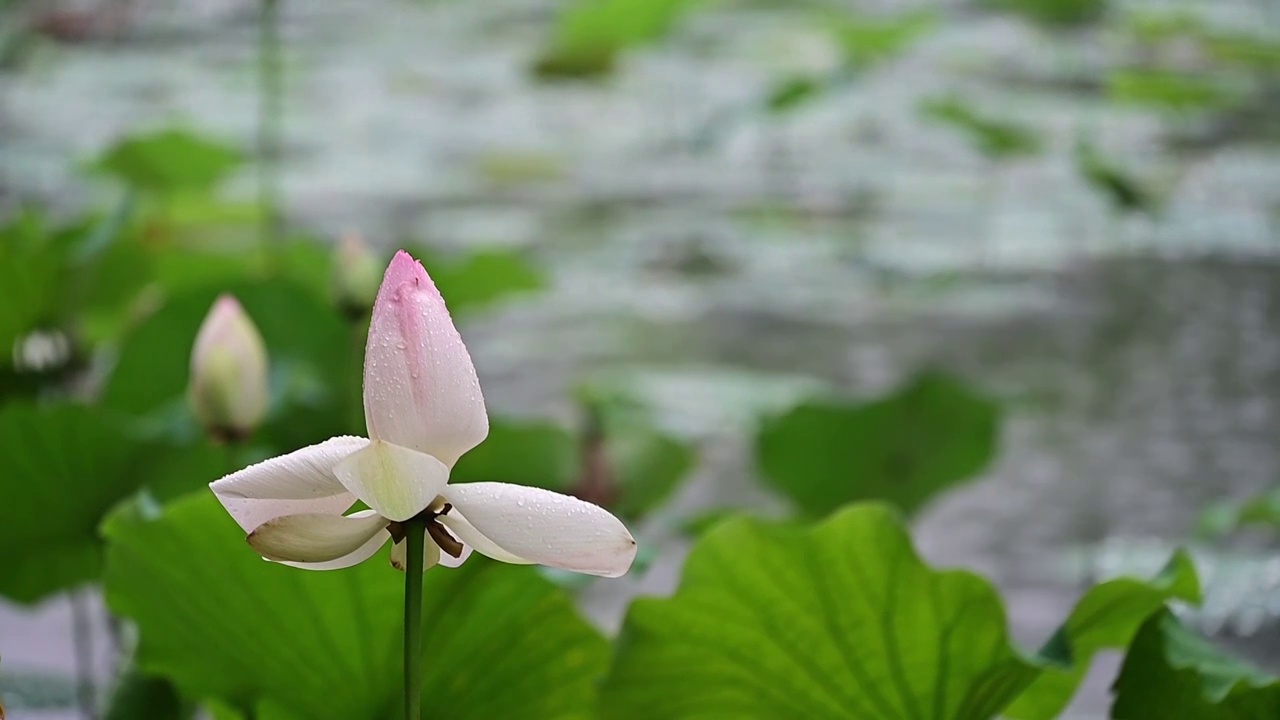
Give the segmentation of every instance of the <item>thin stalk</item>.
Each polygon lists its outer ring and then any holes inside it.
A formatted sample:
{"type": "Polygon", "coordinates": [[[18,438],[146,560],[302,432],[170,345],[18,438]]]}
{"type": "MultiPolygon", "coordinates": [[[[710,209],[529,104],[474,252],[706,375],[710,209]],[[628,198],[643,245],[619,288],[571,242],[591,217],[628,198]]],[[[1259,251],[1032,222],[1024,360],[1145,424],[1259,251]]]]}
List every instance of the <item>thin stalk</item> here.
{"type": "Polygon", "coordinates": [[[259,108],[257,124],[258,182],[258,200],[261,217],[260,244],[270,258],[274,252],[273,245],[279,240],[282,233],[281,198],[279,167],[282,146],[283,86],[283,67],[281,59],[280,20],[280,0],[261,0],[258,55],[259,87],[259,108]]]}
{"type": "Polygon", "coordinates": [[[87,720],[93,720],[97,717],[96,708],[96,686],[93,669],[93,648],[88,591],[81,589],[72,591],[70,597],[73,625],[73,640],[77,681],[77,699],[81,716],[87,720]]]}
{"type": "Polygon", "coordinates": [[[422,660],[422,630],[421,626],[425,538],[426,522],[418,517],[405,522],[407,562],[405,593],[404,654],[405,720],[420,720],[421,714],[422,660]]]}
{"type": "Polygon", "coordinates": [[[348,421],[354,434],[362,434],[365,430],[365,424],[363,400],[363,367],[368,326],[368,315],[364,314],[360,319],[350,321],[350,367],[348,371],[354,381],[349,383],[348,398],[348,421]]]}

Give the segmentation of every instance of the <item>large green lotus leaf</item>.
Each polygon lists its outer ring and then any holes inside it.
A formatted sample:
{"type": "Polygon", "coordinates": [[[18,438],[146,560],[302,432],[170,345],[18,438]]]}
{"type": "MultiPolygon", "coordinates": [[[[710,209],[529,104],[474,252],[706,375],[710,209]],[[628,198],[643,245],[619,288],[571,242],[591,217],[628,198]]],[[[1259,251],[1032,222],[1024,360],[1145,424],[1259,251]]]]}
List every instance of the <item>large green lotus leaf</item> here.
{"type": "Polygon", "coordinates": [[[933,571],[918,559],[896,513],[878,504],[848,508],[811,529],[747,519],[727,521],[706,534],[688,558],[679,590],[673,598],[636,600],[627,615],[603,698],[604,716],[612,718],[856,718],[987,719],[1000,710],[1036,673],[1009,645],[1002,602],[987,581],[964,571],[933,571]]]}
{"type": "Polygon", "coordinates": [[[757,459],[770,484],[789,496],[802,512],[815,516],[826,514],[846,503],[866,499],[887,500],[909,514],[942,491],[981,472],[995,454],[1000,413],[997,404],[957,380],[942,375],[926,374],[884,399],[864,404],[813,400],[765,423],[757,439],[757,459]]]}
{"type": "Polygon", "coordinates": [[[1115,698],[1110,717],[1120,720],[1142,720],[1146,718],[1165,720],[1273,720],[1280,716],[1280,680],[1232,657],[1183,626],[1171,612],[1161,610],[1145,623],[1130,646],[1113,691],[1115,698]]]}
{"type": "Polygon", "coordinates": [[[1132,637],[1138,626],[1170,596],[1196,596],[1197,582],[1188,560],[1179,554],[1152,583],[1120,578],[1089,591],[1045,651],[1029,658],[1009,645],[1003,606],[992,586],[968,572],[933,570],[920,561],[896,512],[880,504],[854,505],[809,528],[743,517],[720,522],[699,540],[688,560],[679,589],[671,599],[638,599],[628,613],[603,695],[604,717],[620,720],[647,718],[858,718],[864,720],[986,720],[1002,713],[1027,688],[1036,688],[1041,703],[1069,699],[1095,650],[1132,637]]]}
{"type": "Polygon", "coordinates": [[[244,160],[243,154],[235,148],[181,129],[168,129],[156,132],[126,137],[104,151],[91,165],[96,170],[114,176],[135,189],[161,193],[180,191],[204,192],[210,190],[240,166],[244,160]]]}
{"type": "Polygon", "coordinates": [[[333,308],[305,288],[278,279],[270,282],[240,282],[217,288],[206,287],[177,294],[125,340],[116,365],[104,387],[103,404],[137,416],[147,416],[171,430],[192,421],[185,407],[191,349],[198,329],[218,294],[226,292],[236,296],[261,332],[268,348],[272,372],[273,412],[266,431],[273,443],[284,449],[291,449],[349,431],[347,417],[337,409],[353,395],[345,390],[357,380],[351,332],[333,308]]]}
{"type": "MultiPolygon", "coordinates": [[[[399,718],[403,575],[390,568],[385,553],[346,571],[310,572],[263,561],[245,544],[244,535],[211,495],[202,492],[169,505],[157,518],[138,510],[118,513],[108,523],[106,595],[112,610],[135,621],[141,634],[136,658],[140,671],[170,679],[187,696],[217,699],[240,709],[269,703],[281,717],[399,718]]],[[[575,611],[569,599],[530,568],[500,565],[475,557],[460,570],[432,569],[426,576],[424,620],[425,650],[424,717],[473,718],[562,718],[586,715],[607,654],[607,643],[575,611]]]]}
{"type": "Polygon", "coordinates": [[[96,540],[96,526],[108,507],[137,487],[139,479],[129,471],[138,449],[106,416],[87,407],[71,406],[40,408],[24,404],[13,404],[0,409],[0,497],[4,497],[4,520],[0,525],[0,594],[22,602],[35,602],[50,593],[96,576],[100,561],[96,540]]]}
{"type": "Polygon", "coordinates": [[[35,602],[49,594],[97,577],[102,561],[97,529],[102,517],[118,501],[142,487],[154,486],[159,497],[170,497],[192,490],[216,478],[221,468],[218,450],[202,446],[180,449],[156,443],[143,444],[127,435],[118,419],[98,409],[73,405],[40,407],[15,403],[0,409],[0,497],[4,497],[4,521],[0,523],[0,594],[21,602],[35,602]]]}
{"type": "Polygon", "coordinates": [[[1197,604],[1201,599],[1199,583],[1192,561],[1180,550],[1156,577],[1149,581],[1127,578],[1117,578],[1091,588],[1078,603],[1067,620],[1038,654],[1046,669],[1003,715],[1014,720],[1048,720],[1059,717],[1070,701],[1088,670],[1091,659],[1100,650],[1126,648],[1146,620],[1173,599],[1197,604]]]}

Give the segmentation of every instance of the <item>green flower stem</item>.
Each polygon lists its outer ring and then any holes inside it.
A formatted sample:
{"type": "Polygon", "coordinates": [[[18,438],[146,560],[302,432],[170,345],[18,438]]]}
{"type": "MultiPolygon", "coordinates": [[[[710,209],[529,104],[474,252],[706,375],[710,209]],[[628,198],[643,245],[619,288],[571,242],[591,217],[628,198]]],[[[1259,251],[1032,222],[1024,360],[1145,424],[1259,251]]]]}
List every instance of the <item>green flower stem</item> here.
{"type": "Polygon", "coordinates": [[[279,176],[282,147],[283,83],[283,68],[281,56],[280,19],[280,0],[260,0],[258,63],[259,81],[259,102],[257,126],[258,182],[258,202],[261,215],[260,240],[269,258],[273,258],[282,232],[281,193],[279,176]]]}
{"type": "Polygon", "coordinates": [[[404,659],[405,720],[420,720],[421,705],[422,669],[422,632],[421,625],[426,519],[414,518],[405,523],[407,561],[405,594],[404,659]]]}

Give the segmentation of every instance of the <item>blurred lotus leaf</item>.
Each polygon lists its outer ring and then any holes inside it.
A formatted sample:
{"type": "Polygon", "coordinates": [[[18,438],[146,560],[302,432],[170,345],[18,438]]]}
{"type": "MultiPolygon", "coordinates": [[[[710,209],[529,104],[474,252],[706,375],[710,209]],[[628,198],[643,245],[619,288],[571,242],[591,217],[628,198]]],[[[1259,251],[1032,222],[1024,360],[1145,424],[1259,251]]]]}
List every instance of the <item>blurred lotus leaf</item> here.
{"type": "MultiPolygon", "coordinates": [[[[186,696],[216,699],[233,709],[271,708],[270,718],[395,717],[401,689],[400,668],[403,577],[384,558],[339,571],[305,572],[264,561],[244,544],[244,535],[211,494],[201,493],[168,506],[157,518],[123,510],[108,521],[106,598],[113,611],[136,622],[141,633],[136,657],[139,671],[170,679],[186,696]]],[[[608,643],[578,615],[569,599],[530,568],[502,567],[476,555],[461,570],[438,568],[425,575],[424,716],[465,719],[585,717],[607,659],[608,643]]]]}
{"type": "Polygon", "coordinates": [[[1090,142],[1083,140],[1077,144],[1075,156],[1077,167],[1086,181],[1108,200],[1114,209],[1123,212],[1140,212],[1153,215],[1160,210],[1160,202],[1152,190],[1142,181],[1103,154],[1090,142]]]}
{"type": "Polygon", "coordinates": [[[162,678],[144,675],[131,668],[125,671],[116,684],[104,720],[187,720],[194,715],[194,708],[180,697],[171,683],[162,678]]]}
{"type": "Polygon", "coordinates": [[[265,339],[270,360],[272,400],[266,425],[261,431],[278,448],[291,450],[337,434],[352,432],[340,405],[353,395],[348,390],[359,383],[358,359],[353,351],[350,331],[333,307],[315,291],[284,280],[262,282],[238,282],[177,293],[124,340],[116,364],[103,389],[102,402],[107,406],[143,419],[170,434],[195,430],[185,403],[191,351],[197,329],[215,298],[224,291],[238,299],[265,339]]]}
{"type": "Polygon", "coordinates": [[[834,33],[847,63],[855,69],[865,69],[875,64],[895,58],[917,41],[937,27],[938,19],[935,13],[929,10],[919,10],[885,18],[849,13],[830,14],[827,27],[834,33]]]}
{"type": "Polygon", "coordinates": [[[1146,619],[1163,609],[1170,600],[1198,604],[1201,600],[1200,584],[1190,556],[1178,550],[1159,574],[1149,581],[1126,577],[1117,578],[1092,587],[1077,603],[1070,616],[1039,652],[1038,659],[1045,669],[1002,715],[1012,720],[1049,720],[1060,717],[1088,671],[1093,656],[1103,650],[1117,650],[1128,646],[1146,619]]]}
{"type": "Polygon", "coordinates": [[[1280,532],[1280,488],[1275,488],[1242,502],[1226,501],[1214,504],[1201,513],[1199,531],[1204,535],[1211,537],[1221,537],[1248,527],[1260,527],[1280,532]]]}
{"type": "Polygon", "coordinates": [[[786,111],[803,104],[821,94],[827,85],[825,80],[810,76],[793,76],[781,80],[772,87],[766,100],[766,106],[770,111],[777,112],[786,111]]]}
{"type": "Polygon", "coordinates": [[[0,493],[5,499],[5,521],[0,524],[0,594],[26,604],[97,577],[102,562],[97,530],[101,519],[118,501],[144,486],[153,488],[158,495],[167,497],[196,488],[214,479],[221,468],[222,455],[207,447],[179,448],[138,441],[130,436],[117,417],[98,409],[75,405],[33,406],[16,402],[0,409],[0,493]]]}
{"type": "Polygon", "coordinates": [[[1115,699],[1111,711],[1112,718],[1159,718],[1163,720],[1272,720],[1280,715],[1280,680],[1228,655],[1184,626],[1171,612],[1163,611],[1151,616],[1142,627],[1130,647],[1113,690],[1115,699]]]}
{"type": "Polygon", "coordinates": [[[1205,110],[1223,109],[1237,104],[1241,97],[1241,90],[1228,84],[1221,78],[1175,71],[1150,69],[1115,70],[1108,76],[1107,83],[1109,96],[1117,102],[1151,107],[1176,114],[1182,114],[1205,110]]]}
{"type": "Polygon", "coordinates": [[[208,192],[242,165],[245,159],[242,153],[235,148],[214,140],[194,134],[187,130],[175,128],[126,137],[107,149],[90,164],[93,169],[115,177],[136,190],[161,194],[181,192],[208,192]]]}
{"type": "Polygon", "coordinates": [[[489,438],[461,458],[451,474],[451,482],[495,481],[512,482],[569,493],[605,507],[625,518],[637,518],[660,505],[689,473],[696,459],[693,447],[655,428],[644,412],[616,401],[601,401],[587,405],[587,427],[581,436],[575,436],[556,424],[538,421],[514,421],[492,416],[489,438]]]}
{"type": "Polygon", "coordinates": [[[1244,33],[1211,33],[1204,40],[1204,46],[1210,56],[1225,64],[1237,66],[1260,72],[1274,72],[1280,69],[1280,39],[1263,37],[1244,33]]]}
{"type": "Polygon", "coordinates": [[[423,251],[418,254],[442,294],[447,300],[449,309],[455,314],[480,309],[508,296],[542,290],[546,287],[547,282],[542,272],[518,253],[500,249],[481,249],[458,258],[440,256],[430,251],[423,251]]]}
{"type": "Polygon", "coordinates": [[[135,243],[115,240],[118,224],[114,215],[103,218],[88,216],[66,224],[54,224],[38,211],[28,209],[18,212],[8,225],[0,228],[0,286],[4,292],[4,302],[0,303],[0,370],[16,365],[19,370],[44,371],[53,363],[66,363],[84,341],[101,339],[116,333],[129,307],[152,276],[151,261],[135,243]],[[61,337],[66,349],[55,359],[26,345],[34,333],[61,337]]]}
{"type": "Polygon", "coordinates": [[[976,475],[994,458],[1001,414],[998,405],[955,378],[937,374],[925,374],[885,398],[867,403],[822,400],[805,402],[782,415],[765,421],[756,441],[757,460],[769,483],[789,497],[804,514],[819,517],[853,500],[884,499],[910,514],[941,492],[976,475]]]}
{"type": "Polygon", "coordinates": [[[1048,25],[1063,26],[1075,26],[1094,22],[1104,17],[1109,8],[1109,0],[982,0],[983,4],[996,9],[1020,14],[1034,21],[1048,25]]]}
{"type": "Polygon", "coordinates": [[[708,0],[570,0],[558,16],[550,43],[535,62],[534,73],[544,77],[590,77],[606,74],[613,70],[618,54],[625,49],[659,38],[667,33],[682,16],[708,0]]]}
{"type": "Polygon", "coordinates": [[[687,561],[679,589],[670,599],[639,599],[632,604],[619,639],[613,667],[603,689],[602,708],[609,718],[829,718],[986,720],[1001,713],[1026,687],[1037,688],[1040,700],[1069,698],[1095,649],[1128,641],[1147,616],[1161,609],[1166,598],[1196,593],[1195,574],[1186,558],[1178,555],[1157,581],[1117,580],[1095,588],[1079,603],[1046,652],[1029,659],[1009,644],[1003,605],[990,583],[966,571],[937,571],[920,562],[897,513],[879,504],[853,505],[808,528],[739,517],[719,524],[699,540],[687,561]]]}
{"type": "Polygon", "coordinates": [[[1035,154],[1040,151],[1042,143],[1037,132],[1027,126],[1010,121],[992,118],[980,114],[970,104],[956,96],[927,100],[920,105],[920,112],[925,118],[949,125],[963,132],[982,154],[990,158],[999,159],[1035,154]]]}

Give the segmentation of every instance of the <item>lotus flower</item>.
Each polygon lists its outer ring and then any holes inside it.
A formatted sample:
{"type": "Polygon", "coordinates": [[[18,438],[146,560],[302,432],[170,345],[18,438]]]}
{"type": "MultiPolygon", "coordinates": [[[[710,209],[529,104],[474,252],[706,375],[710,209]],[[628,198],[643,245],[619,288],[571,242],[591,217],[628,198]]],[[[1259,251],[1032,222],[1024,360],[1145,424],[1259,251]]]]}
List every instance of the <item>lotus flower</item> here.
{"type": "Polygon", "coordinates": [[[474,366],[440,294],[421,264],[401,250],[389,265],[376,298],[366,348],[364,371],[364,407],[369,438],[339,437],[258,463],[211,483],[211,489],[248,536],[248,542],[263,558],[316,571],[347,567],[370,558],[390,539],[395,542],[390,562],[404,570],[406,520],[427,519],[424,567],[461,565],[473,550],[502,562],[541,565],[614,578],[627,572],[637,551],[634,539],[619,519],[594,504],[546,490],[497,482],[448,485],[450,471],[459,458],[487,438],[488,418],[474,366]],[[370,508],[346,514],[358,499],[370,508]]]}

